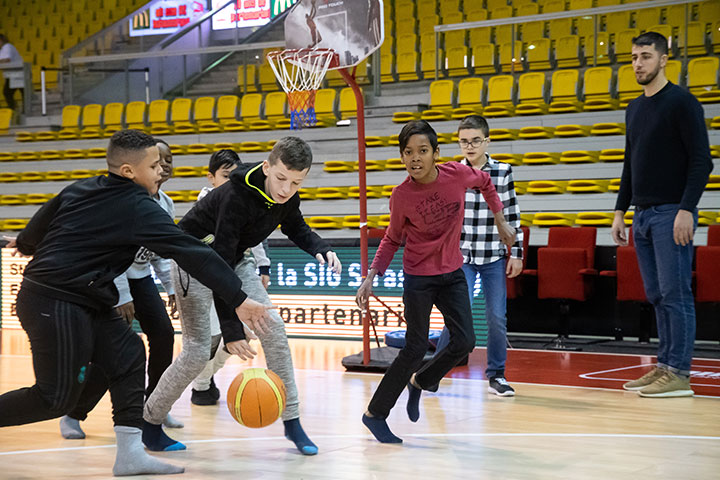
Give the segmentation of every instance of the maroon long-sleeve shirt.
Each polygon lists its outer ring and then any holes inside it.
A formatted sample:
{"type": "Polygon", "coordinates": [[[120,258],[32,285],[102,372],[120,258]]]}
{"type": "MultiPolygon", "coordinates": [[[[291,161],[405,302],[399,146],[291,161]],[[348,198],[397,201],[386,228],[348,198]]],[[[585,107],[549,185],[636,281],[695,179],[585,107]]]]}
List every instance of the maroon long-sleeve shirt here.
{"type": "Polygon", "coordinates": [[[420,184],[408,177],[394,189],[390,199],[390,223],[376,253],[372,266],[382,276],[405,237],[405,248],[403,258],[404,271],[413,275],[436,275],[451,272],[461,267],[463,260],[459,246],[464,214],[464,201],[466,188],[479,189],[493,213],[503,210],[503,206],[487,173],[456,162],[451,162],[437,166],[438,176],[435,181],[428,184],[420,184]]]}

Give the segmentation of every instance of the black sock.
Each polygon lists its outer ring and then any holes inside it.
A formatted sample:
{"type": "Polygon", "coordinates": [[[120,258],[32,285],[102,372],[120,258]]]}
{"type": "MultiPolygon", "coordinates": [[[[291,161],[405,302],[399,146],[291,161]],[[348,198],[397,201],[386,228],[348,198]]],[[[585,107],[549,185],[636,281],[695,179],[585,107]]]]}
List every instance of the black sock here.
{"type": "Polygon", "coordinates": [[[417,422],[419,418],[419,401],[421,396],[422,390],[416,387],[409,382],[407,386],[408,392],[408,398],[407,405],[406,409],[408,414],[409,419],[413,422],[417,422]]]}
{"type": "Polygon", "coordinates": [[[162,429],[162,425],[155,425],[143,420],[143,427],[142,440],[147,449],[153,451],[166,451],[185,450],[187,446],[170,438],[162,429]]]}
{"type": "Polygon", "coordinates": [[[363,424],[367,427],[379,442],[384,443],[402,443],[402,439],[394,435],[390,430],[385,420],[368,416],[364,413],[362,419],[363,424]]]}
{"type": "Polygon", "coordinates": [[[298,418],[290,420],[284,421],[285,433],[286,438],[290,440],[295,444],[299,451],[305,455],[316,455],[318,452],[318,448],[309,438],[301,426],[298,418]]]}

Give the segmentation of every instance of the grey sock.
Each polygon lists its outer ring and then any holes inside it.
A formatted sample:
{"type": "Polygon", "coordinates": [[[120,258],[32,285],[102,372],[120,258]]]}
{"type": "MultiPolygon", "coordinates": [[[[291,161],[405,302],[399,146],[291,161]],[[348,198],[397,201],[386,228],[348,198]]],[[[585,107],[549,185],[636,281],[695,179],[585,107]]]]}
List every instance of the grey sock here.
{"type": "Polygon", "coordinates": [[[168,428],[184,428],[184,423],[176,419],[169,414],[168,413],[163,421],[163,425],[168,428]]]}
{"type": "Polygon", "coordinates": [[[70,417],[66,415],[60,418],[60,425],[61,435],[66,439],[84,439],[86,436],[84,432],[80,426],[79,420],[70,417]]]}
{"type": "Polygon", "coordinates": [[[114,429],[116,434],[117,448],[116,459],[113,471],[113,476],[125,476],[145,474],[177,474],[183,473],[185,468],[162,462],[147,453],[144,449],[142,441],[142,431],[140,428],[125,426],[115,426],[114,429]]]}

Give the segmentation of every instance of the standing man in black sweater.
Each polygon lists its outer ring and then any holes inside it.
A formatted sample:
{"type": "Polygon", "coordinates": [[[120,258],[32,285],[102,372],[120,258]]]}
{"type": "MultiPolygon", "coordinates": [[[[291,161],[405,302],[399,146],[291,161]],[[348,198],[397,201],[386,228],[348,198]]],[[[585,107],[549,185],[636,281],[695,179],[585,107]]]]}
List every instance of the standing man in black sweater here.
{"type": "Polygon", "coordinates": [[[629,103],[626,112],[627,131],[624,165],[612,229],[613,240],[619,245],[627,245],[623,215],[632,203],[635,207],[633,226],[634,241],[647,298],[655,310],[659,341],[656,367],[644,376],[623,385],[626,390],[637,391],[642,397],[680,397],[693,395],[689,380],[696,328],[693,292],[691,288],[694,231],[697,225],[697,206],[713,167],[702,106],[692,94],[666,80],[664,69],[668,55],[668,43],[666,37],[654,32],[647,32],[633,39],[632,62],[638,83],[643,86],[644,94],[629,103]]]}
{"type": "Polygon", "coordinates": [[[109,380],[117,442],[116,461],[112,472],[116,475],[161,474],[182,473],[184,469],[158,461],[144,451],[141,438],[145,367],[145,353],[141,340],[113,307],[119,299],[113,280],[131,265],[139,248],[144,246],[163,257],[173,259],[200,281],[212,288],[247,323],[252,326],[267,314],[267,307],[247,299],[235,274],[219,256],[200,241],[182,232],[163,208],[150,197],[158,193],[162,169],[158,149],[153,138],[139,131],[125,130],[113,134],[107,150],[108,175],[78,181],[67,187],[38,211],[16,239],[11,239],[8,245],[33,258],[25,269],[23,282],[17,297],[17,314],[31,344],[36,382],[32,387],[7,392],[0,396],[0,427],[37,422],[66,415],[75,405],[86,382],[89,364],[101,368],[109,380]]]}

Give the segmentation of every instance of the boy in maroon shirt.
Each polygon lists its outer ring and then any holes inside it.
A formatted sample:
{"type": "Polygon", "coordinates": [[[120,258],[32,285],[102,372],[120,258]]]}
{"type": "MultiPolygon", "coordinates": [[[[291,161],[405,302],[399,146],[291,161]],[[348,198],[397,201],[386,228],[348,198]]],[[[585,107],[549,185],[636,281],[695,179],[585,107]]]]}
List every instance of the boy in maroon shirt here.
{"type": "Polygon", "coordinates": [[[515,238],[515,231],[503,217],[503,206],[487,173],[455,162],[435,166],[439,151],[436,133],[426,121],[412,121],[405,125],[399,136],[400,153],[410,177],[394,189],[390,201],[391,221],[378,249],[367,277],[358,289],[356,301],[360,309],[367,310],[375,274],[383,274],[404,238],[405,248],[403,257],[405,321],[407,325],[406,344],[388,369],[374,395],[362,420],[379,442],[386,443],[401,443],[402,439],[394,435],[387,426],[386,419],[406,384],[409,392],[407,411],[411,422],[419,419],[419,400],[422,389],[435,390],[442,377],[474,348],[475,338],[465,276],[462,270],[463,259],[459,247],[464,214],[464,197],[467,188],[479,188],[493,214],[502,242],[511,247],[515,238]],[[443,315],[450,334],[450,344],[424,366],[419,368],[427,349],[430,312],[434,304],[443,315]]]}

